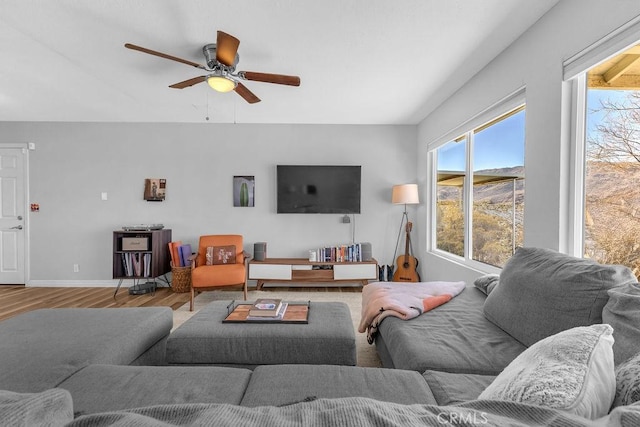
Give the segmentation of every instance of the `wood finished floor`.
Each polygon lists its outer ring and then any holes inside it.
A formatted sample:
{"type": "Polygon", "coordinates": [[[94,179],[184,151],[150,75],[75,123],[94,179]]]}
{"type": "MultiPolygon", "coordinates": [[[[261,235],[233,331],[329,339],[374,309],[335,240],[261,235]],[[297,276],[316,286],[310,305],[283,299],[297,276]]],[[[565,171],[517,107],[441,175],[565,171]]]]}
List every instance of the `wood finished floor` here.
{"type": "MultiPolygon", "coordinates": [[[[114,299],[113,295],[115,288],[111,287],[30,287],[6,285],[0,287],[0,320],[4,320],[22,313],[37,309],[46,308],[90,307],[97,308],[167,306],[175,310],[189,301],[189,293],[176,293],[167,287],[158,288],[155,294],[135,295],[129,295],[126,288],[121,288],[114,299]]],[[[361,292],[361,287],[266,287],[262,290],[287,291],[348,292],[361,292]]]]}

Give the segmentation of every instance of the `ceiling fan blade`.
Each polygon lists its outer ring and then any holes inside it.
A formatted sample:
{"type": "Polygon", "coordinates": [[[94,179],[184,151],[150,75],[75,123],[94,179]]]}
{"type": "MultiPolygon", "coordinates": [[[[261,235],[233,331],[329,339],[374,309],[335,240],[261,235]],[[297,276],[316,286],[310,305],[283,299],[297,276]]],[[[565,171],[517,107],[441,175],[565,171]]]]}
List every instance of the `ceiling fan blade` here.
{"type": "Polygon", "coordinates": [[[168,86],[171,88],[181,89],[192,86],[199,83],[203,82],[206,80],[207,76],[201,76],[193,78],[168,86]]]}
{"type": "Polygon", "coordinates": [[[172,60],[178,62],[198,68],[202,69],[206,69],[204,66],[194,62],[173,56],[142,47],[128,43],[124,45],[127,48],[160,57],[166,59],[172,60]]]}
{"type": "Polygon", "coordinates": [[[233,36],[221,31],[217,31],[216,56],[217,61],[225,65],[230,67],[235,65],[235,61],[238,48],[240,41],[233,36]]]}
{"type": "Polygon", "coordinates": [[[275,74],[265,73],[246,71],[242,71],[237,74],[247,80],[256,81],[279,84],[286,85],[296,86],[300,86],[300,79],[298,76],[294,76],[275,74]]]}
{"type": "Polygon", "coordinates": [[[260,102],[260,99],[252,92],[245,86],[242,83],[238,82],[236,87],[234,90],[249,103],[253,104],[254,103],[260,102]]]}

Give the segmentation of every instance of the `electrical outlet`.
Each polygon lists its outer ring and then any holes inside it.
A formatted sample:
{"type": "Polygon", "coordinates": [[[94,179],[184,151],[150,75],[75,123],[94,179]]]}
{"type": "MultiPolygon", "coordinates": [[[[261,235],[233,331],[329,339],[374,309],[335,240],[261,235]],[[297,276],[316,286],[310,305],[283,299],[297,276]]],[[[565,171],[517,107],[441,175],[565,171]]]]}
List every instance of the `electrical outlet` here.
{"type": "Polygon", "coordinates": [[[79,264],[74,264],[73,267],[73,271],[74,273],[78,273],[79,271],[79,264]]]}

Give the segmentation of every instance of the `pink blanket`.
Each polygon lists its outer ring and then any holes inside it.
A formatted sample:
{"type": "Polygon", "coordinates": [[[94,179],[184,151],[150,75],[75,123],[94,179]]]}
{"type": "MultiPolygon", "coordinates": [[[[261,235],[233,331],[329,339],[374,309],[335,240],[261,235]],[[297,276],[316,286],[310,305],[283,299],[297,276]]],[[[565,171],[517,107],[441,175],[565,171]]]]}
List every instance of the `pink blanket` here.
{"type": "Polygon", "coordinates": [[[452,282],[435,281],[431,282],[417,282],[413,283],[401,282],[376,282],[366,285],[362,292],[362,305],[361,320],[357,331],[361,333],[366,331],[368,342],[373,343],[380,321],[389,316],[394,316],[406,320],[414,318],[421,314],[447,302],[465,289],[465,282],[452,282]]]}

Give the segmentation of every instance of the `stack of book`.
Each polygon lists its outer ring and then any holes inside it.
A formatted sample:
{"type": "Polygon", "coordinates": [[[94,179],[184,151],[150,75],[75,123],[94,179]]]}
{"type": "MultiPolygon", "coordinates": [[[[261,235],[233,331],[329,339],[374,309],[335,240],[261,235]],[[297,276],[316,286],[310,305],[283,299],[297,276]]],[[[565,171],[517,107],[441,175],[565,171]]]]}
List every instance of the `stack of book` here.
{"type": "Polygon", "coordinates": [[[249,313],[246,319],[253,320],[267,319],[274,320],[282,320],[288,304],[279,299],[263,299],[265,298],[256,300],[256,301],[249,310],[249,313]]]}
{"type": "Polygon", "coordinates": [[[315,259],[320,262],[359,262],[363,261],[362,254],[362,243],[354,243],[352,244],[346,244],[328,247],[316,248],[316,255],[315,259]]]}

